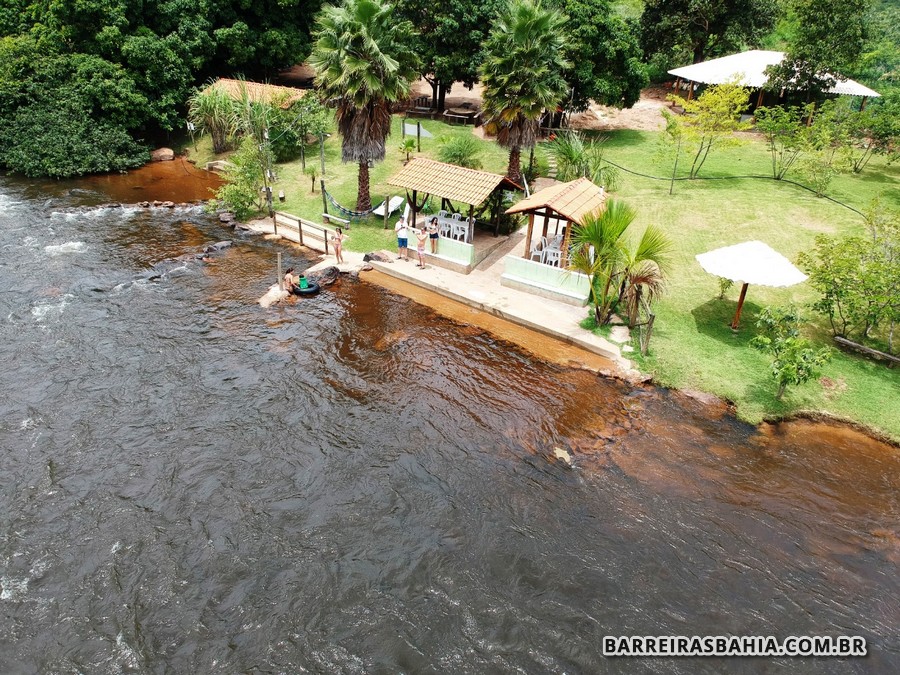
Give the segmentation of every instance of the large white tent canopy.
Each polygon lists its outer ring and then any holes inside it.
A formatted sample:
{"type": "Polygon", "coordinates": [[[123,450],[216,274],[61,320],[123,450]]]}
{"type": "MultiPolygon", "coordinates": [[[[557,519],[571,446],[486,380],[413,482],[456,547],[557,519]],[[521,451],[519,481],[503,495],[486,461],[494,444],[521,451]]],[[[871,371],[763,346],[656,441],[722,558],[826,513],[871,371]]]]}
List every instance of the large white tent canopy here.
{"type": "MultiPolygon", "coordinates": [[[[737,80],[743,86],[754,88],[763,88],[768,80],[765,70],[768,66],[780,63],[785,59],[785,53],[778,51],[752,50],[670,70],[668,74],[693,82],[714,85],[737,80]]],[[[853,80],[843,79],[837,75],[831,75],[837,80],[834,86],[829,89],[828,93],[865,97],[880,97],[879,93],[853,80]]]]}
{"type": "Polygon", "coordinates": [[[705,272],[743,284],[736,313],[731,326],[736,330],[739,324],[740,315],[748,285],[753,284],[774,287],[788,287],[805,281],[808,277],[798,269],[785,257],[761,241],[749,241],[696,255],[697,260],[705,272]]]}

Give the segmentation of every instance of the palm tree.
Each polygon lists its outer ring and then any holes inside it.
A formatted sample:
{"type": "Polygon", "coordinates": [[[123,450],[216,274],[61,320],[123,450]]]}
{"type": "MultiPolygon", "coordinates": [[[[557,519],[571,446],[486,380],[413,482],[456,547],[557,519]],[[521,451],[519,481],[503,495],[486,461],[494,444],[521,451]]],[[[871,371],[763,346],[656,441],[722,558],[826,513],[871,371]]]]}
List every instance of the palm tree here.
{"type": "Polygon", "coordinates": [[[583,273],[591,279],[591,295],[597,323],[601,325],[608,323],[616,306],[625,301],[630,327],[636,323],[642,295],[650,301],[661,292],[671,243],[659,228],[651,225],[646,228],[635,248],[629,247],[626,232],[636,216],[636,211],[621,200],[609,200],[604,210],[585,217],[583,224],[574,226],[572,235],[574,247],[569,264],[570,269],[583,273]]]}
{"type": "Polygon", "coordinates": [[[554,9],[543,9],[539,0],[513,0],[506,10],[501,13],[486,44],[486,57],[481,69],[481,81],[484,87],[483,100],[486,131],[496,134],[499,144],[510,150],[507,177],[520,184],[522,177],[520,162],[521,150],[534,147],[539,131],[539,120],[544,110],[555,110],[567,95],[568,87],[562,74],[569,65],[563,55],[564,38],[561,30],[566,18],[554,9]]]}
{"type": "Polygon", "coordinates": [[[411,47],[415,34],[411,22],[399,20],[392,6],[376,0],[345,0],[341,6],[326,5],[318,16],[314,33],[315,42],[309,61],[316,71],[316,83],[324,99],[335,104],[338,129],[342,136],[342,162],[357,162],[359,166],[357,211],[371,210],[369,183],[369,162],[384,160],[391,120],[391,103],[409,97],[411,81],[418,76],[418,60],[411,47]]]}

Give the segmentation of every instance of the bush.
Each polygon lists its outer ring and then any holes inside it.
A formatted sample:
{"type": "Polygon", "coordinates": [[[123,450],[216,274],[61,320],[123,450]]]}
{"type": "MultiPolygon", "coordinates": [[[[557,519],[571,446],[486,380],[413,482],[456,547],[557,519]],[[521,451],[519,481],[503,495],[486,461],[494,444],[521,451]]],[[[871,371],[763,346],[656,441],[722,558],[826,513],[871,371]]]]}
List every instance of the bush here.
{"type": "Polygon", "coordinates": [[[479,157],[480,153],[479,145],[475,138],[471,136],[451,136],[453,137],[443,139],[438,152],[438,159],[443,162],[471,169],[482,169],[482,163],[479,157]]]}

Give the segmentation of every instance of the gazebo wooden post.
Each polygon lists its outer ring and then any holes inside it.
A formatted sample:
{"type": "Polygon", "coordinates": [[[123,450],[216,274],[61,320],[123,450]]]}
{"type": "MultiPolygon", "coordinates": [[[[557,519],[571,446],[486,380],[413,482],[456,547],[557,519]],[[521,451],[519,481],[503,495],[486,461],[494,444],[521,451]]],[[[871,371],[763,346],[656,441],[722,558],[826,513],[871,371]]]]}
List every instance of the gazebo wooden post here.
{"type": "Polygon", "coordinates": [[[543,233],[542,237],[548,237],[549,219],[549,210],[545,210],[543,214],[544,215],[544,219],[542,231],[543,233]]]}
{"type": "Polygon", "coordinates": [[[407,224],[415,229],[417,214],[417,190],[413,189],[412,193],[411,210],[411,222],[407,224]]]}
{"type": "Polygon", "coordinates": [[[863,112],[865,109],[868,97],[869,96],[862,96],[861,101],[860,112],[863,112]]]}
{"type": "Polygon", "coordinates": [[[525,248],[524,257],[530,260],[530,254],[532,246],[532,237],[534,221],[534,211],[530,211],[528,215],[529,215],[527,231],[525,244],[525,248]]]}
{"type": "Polygon", "coordinates": [[[470,204],[469,215],[469,222],[468,226],[469,242],[474,245],[474,204],[470,204]]]}
{"type": "Polygon", "coordinates": [[[764,94],[764,88],[760,87],[756,105],[756,109],[762,106],[764,94]]]}
{"type": "Polygon", "coordinates": [[[741,313],[748,287],[749,283],[744,283],[741,290],[735,315],[731,324],[731,330],[737,330],[739,326],[739,322],[741,313]]]}
{"type": "Polygon", "coordinates": [[[494,227],[494,235],[495,237],[499,236],[500,223],[503,198],[502,194],[499,190],[494,192],[494,202],[492,216],[494,227]]]}
{"type": "Polygon", "coordinates": [[[567,219],[565,228],[565,232],[562,245],[561,258],[561,269],[567,269],[568,265],[569,245],[570,233],[573,222],[567,219]]]}
{"type": "Polygon", "coordinates": [[[687,79],[688,85],[688,94],[687,101],[691,101],[693,97],[694,85],[692,81],[688,80],[687,79]]]}

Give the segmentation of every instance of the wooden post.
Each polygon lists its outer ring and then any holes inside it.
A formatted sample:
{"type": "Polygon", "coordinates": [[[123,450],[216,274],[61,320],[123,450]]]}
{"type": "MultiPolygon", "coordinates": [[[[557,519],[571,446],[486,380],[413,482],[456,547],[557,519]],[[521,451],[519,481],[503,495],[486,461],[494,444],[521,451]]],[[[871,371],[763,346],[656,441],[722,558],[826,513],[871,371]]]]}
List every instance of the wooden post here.
{"type": "Polygon", "coordinates": [[[746,294],[748,287],[749,283],[744,283],[741,290],[735,315],[731,324],[731,328],[736,331],[738,329],[740,317],[746,294]]]}
{"type": "Polygon", "coordinates": [[[417,152],[421,153],[421,122],[417,120],[417,152]]]}
{"type": "Polygon", "coordinates": [[[384,219],[383,217],[384,225],[384,229],[387,230],[388,228],[388,221],[389,201],[390,197],[389,195],[385,197],[384,212],[384,219]]]}
{"type": "Polygon", "coordinates": [[[282,271],[282,254],[279,250],[277,253],[277,272],[278,278],[279,290],[284,291],[284,275],[282,271]]]}
{"type": "MultiPolygon", "coordinates": [[[[277,234],[277,221],[275,212],[271,205],[271,193],[269,197],[270,202],[270,206],[269,206],[272,219],[273,219],[273,228],[274,234],[277,234]]],[[[271,188],[268,189],[271,190],[271,188]]]]}
{"type": "Polygon", "coordinates": [[[758,108],[762,106],[764,94],[764,89],[761,87],[759,90],[756,106],[758,108]]]}
{"type": "Polygon", "coordinates": [[[320,152],[321,174],[324,179],[325,171],[325,165],[324,142],[324,133],[319,134],[320,144],[320,152]]]}
{"type": "Polygon", "coordinates": [[[469,211],[469,224],[467,229],[469,237],[469,243],[472,243],[474,246],[474,204],[471,203],[469,211]]]}
{"type": "Polygon", "coordinates": [[[320,184],[322,193],[323,209],[323,214],[328,214],[328,210],[327,197],[325,193],[325,185],[324,180],[320,180],[320,184]]]}
{"type": "Polygon", "coordinates": [[[562,244],[561,259],[561,263],[560,265],[561,269],[567,269],[568,265],[569,245],[570,233],[573,222],[568,220],[566,222],[564,238],[562,244]]]}
{"type": "Polygon", "coordinates": [[[303,225],[302,220],[298,218],[297,220],[298,234],[299,243],[303,246],[303,238],[302,229],[303,225]]]}
{"type": "Polygon", "coordinates": [[[528,227],[527,230],[525,246],[525,252],[524,257],[530,260],[531,248],[534,220],[534,213],[533,211],[529,213],[528,227]]]}
{"type": "Polygon", "coordinates": [[[863,96],[861,100],[860,112],[863,112],[865,109],[868,97],[867,96],[863,96]]]}
{"type": "Polygon", "coordinates": [[[328,232],[327,228],[323,228],[323,237],[325,250],[325,254],[327,257],[328,253],[328,232]]]}
{"type": "Polygon", "coordinates": [[[415,228],[415,226],[417,215],[417,190],[414,189],[412,192],[411,217],[411,222],[407,223],[407,227],[411,227],[415,228]]]}

